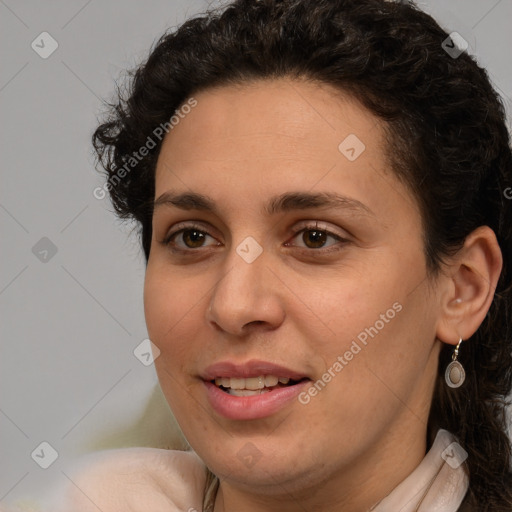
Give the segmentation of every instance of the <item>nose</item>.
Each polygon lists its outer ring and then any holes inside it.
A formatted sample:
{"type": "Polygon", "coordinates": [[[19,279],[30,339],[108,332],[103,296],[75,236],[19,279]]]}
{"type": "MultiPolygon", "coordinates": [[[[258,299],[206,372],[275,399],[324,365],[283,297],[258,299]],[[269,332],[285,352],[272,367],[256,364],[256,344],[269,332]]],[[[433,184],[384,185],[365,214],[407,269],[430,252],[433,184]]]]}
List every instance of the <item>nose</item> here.
{"type": "Polygon", "coordinates": [[[254,330],[273,330],[281,325],[285,317],[285,310],[283,302],[281,281],[276,278],[276,270],[270,268],[269,263],[270,258],[263,252],[256,260],[249,263],[240,257],[233,247],[233,252],[226,261],[225,273],[217,282],[213,290],[207,314],[208,321],[224,332],[240,337],[248,334],[254,330]]]}

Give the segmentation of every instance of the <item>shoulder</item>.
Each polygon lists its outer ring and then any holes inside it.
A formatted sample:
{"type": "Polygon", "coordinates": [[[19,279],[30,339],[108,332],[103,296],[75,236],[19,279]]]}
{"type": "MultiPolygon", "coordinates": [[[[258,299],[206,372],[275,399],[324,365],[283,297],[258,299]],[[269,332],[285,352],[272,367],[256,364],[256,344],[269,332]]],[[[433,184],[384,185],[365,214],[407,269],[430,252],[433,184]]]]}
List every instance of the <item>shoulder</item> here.
{"type": "Polygon", "coordinates": [[[189,452],[151,448],[131,448],[103,451],[85,456],[62,472],[64,481],[49,499],[52,508],[44,508],[49,512],[88,511],[119,512],[129,510],[134,512],[151,510],[153,512],[173,512],[177,510],[201,509],[206,474],[204,464],[194,452],[189,452]]]}

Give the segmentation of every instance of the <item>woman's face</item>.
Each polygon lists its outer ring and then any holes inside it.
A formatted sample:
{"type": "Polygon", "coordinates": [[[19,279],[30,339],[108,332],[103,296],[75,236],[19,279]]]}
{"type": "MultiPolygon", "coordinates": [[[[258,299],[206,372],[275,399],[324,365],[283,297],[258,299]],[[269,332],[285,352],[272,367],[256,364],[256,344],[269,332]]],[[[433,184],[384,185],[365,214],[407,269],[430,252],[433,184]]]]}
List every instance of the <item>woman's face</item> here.
{"type": "MultiPolygon", "coordinates": [[[[189,443],[211,469],[230,483],[269,493],[327,482],[330,476],[348,472],[356,478],[374,473],[384,460],[409,460],[413,469],[425,452],[424,439],[440,344],[435,338],[440,306],[435,285],[427,278],[420,216],[416,200],[394,175],[385,155],[389,151],[381,122],[356,102],[325,85],[281,79],[207,90],[196,95],[197,105],[166,135],[157,164],[153,236],[145,283],[145,313],[150,339],[162,352],[155,362],[161,387],[189,443]],[[226,387],[260,387],[262,375],[267,375],[267,392],[227,392],[208,381],[224,376],[226,387]],[[289,375],[293,381],[275,387],[276,378],[289,375]],[[202,195],[206,200],[196,201],[182,194],[202,195]],[[226,362],[230,365],[209,369],[211,365],[226,362]]],[[[412,469],[404,464],[405,476],[412,469]]]]}

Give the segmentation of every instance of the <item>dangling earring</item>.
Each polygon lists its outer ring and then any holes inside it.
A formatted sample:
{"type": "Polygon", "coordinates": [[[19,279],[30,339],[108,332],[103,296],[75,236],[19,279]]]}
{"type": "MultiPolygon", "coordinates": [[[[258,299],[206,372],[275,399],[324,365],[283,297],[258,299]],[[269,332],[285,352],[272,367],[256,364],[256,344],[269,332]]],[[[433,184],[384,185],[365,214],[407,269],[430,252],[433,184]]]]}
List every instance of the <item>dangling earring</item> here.
{"type": "Polygon", "coordinates": [[[465,371],[461,363],[457,359],[460,346],[462,342],[461,336],[452,356],[452,361],[447,367],[445,373],[445,380],[448,386],[452,388],[457,388],[461,386],[465,380],[465,371]]]}

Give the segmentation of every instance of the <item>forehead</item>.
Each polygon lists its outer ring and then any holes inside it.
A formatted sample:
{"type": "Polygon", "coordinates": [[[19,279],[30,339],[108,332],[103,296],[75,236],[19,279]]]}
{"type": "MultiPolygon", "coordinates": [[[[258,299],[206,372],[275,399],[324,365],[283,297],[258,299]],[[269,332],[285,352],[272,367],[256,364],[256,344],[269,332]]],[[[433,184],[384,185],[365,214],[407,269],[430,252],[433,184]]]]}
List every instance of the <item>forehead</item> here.
{"type": "Polygon", "coordinates": [[[364,158],[383,159],[383,132],[380,121],[354,99],[331,86],[315,82],[284,79],[276,80],[262,80],[240,85],[223,86],[205,90],[195,95],[197,105],[186,114],[164,139],[157,168],[157,182],[159,173],[164,168],[181,168],[192,162],[204,162],[202,168],[219,168],[229,163],[264,171],[265,162],[273,161],[274,165],[313,165],[346,159],[364,151],[364,158]]]}
{"type": "Polygon", "coordinates": [[[194,95],[197,105],[188,112],[164,139],[157,164],[155,199],[170,189],[174,193],[192,191],[211,197],[227,211],[235,215],[243,207],[244,211],[261,211],[269,197],[277,197],[286,192],[335,192],[359,201],[382,215],[390,213],[397,219],[417,209],[416,201],[393,173],[388,162],[383,123],[353,98],[326,84],[282,79],[257,81],[248,84],[224,86],[206,90],[194,95]]]}

